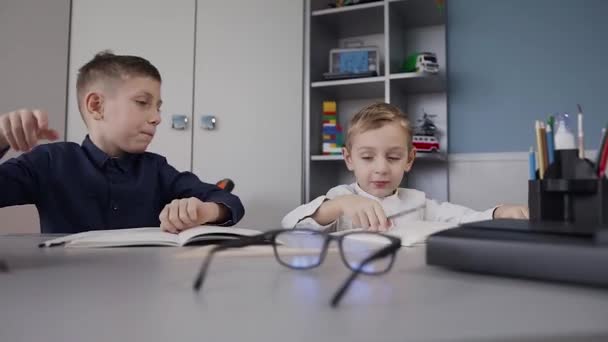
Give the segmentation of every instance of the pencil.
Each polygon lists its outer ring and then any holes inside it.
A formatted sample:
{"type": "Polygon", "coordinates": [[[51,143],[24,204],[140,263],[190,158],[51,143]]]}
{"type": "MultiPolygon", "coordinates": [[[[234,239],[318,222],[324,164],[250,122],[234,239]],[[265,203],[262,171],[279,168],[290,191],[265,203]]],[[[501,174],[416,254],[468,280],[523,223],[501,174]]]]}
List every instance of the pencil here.
{"type": "Polygon", "coordinates": [[[544,179],[545,163],[545,159],[546,157],[544,151],[545,151],[543,147],[543,138],[541,130],[541,122],[537,120],[535,124],[536,141],[537,145],[539,170],[539,177],[541,180],[544,179]]]}

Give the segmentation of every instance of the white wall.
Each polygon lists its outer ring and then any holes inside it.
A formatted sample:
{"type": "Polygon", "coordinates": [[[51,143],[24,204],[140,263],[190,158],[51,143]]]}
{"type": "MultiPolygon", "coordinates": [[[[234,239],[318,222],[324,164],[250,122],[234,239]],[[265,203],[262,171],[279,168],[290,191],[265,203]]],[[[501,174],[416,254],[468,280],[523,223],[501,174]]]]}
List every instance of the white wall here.
{"type": "Polygon", "coordinates": [[[498,204],[520,204],[527,205],[528,155],[524,152],[507,153],[449,154],[449,198],[451,202],[479,210],[487,209],[498,204]]]}
{"type": "MultiPolygon", "coordinates": [[[[528,205],[528,152],[503,152],[501,153],[465,153],[449,155],[449,200],[454,203],[464,205],[477,210],[487,209],[498,204],[515,204],[528,205]]],[[[588,150],[585,156],[593,161],[598,151],[588,150]]]]}

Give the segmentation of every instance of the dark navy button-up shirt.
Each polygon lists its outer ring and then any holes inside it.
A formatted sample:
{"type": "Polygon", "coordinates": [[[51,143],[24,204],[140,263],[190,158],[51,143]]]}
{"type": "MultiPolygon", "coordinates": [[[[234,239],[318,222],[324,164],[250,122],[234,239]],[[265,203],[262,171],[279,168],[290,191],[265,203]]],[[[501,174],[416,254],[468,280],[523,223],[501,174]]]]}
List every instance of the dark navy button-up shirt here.
{"type": "MultiPolygon", "coordinates": [[[[70,142],[63,142],[40,145],[29,152],[0,164],[0,207],[27,204],[35,204],[39,213],[42,233],[74,233],[90,230],[160,226],[159,215],[164,206],[175,199],[197,197],[202,201],[224,204],[232,213],[228,221],[218,223],[224,225],[234,225],[244,216],[244,209],[238,197],[221,189],[214,185],[201,182],[195,175],[189,172],[179,172],[167,163],[167,159],[154,153],[128,154],[120,158],[112,158],[95,146],[87,136],[81,146],[70,142]]],[[[5,154],[6,150],[0,152],[0,157],[5,154]]]]}

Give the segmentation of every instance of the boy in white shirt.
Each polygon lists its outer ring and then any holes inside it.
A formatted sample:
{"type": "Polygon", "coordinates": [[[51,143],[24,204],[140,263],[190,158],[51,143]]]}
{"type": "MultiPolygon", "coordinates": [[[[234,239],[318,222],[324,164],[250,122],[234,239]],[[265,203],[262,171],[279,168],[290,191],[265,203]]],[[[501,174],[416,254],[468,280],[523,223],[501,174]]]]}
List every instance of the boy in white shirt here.
{"type": "Polygon", "coordinates": [[[405,115],[395,106],[383,103],[377,103],[362,109],[350,121],[343,153],[347,168],[354,173],[356,180],[354,184],[337,186],[329,190],[327,194],[297,208],[285,216],[281,223],[284,228],[312,228],[335,231],[357,228],[364,228],[373,231],[385,231],[392,227],[398,227],[405,222],[418,221],[431,221],[448,222],[456,224],[498,218],[509,218],[528,219],[528,208],[523,206],[502,205],[480,212],[461,206],[446,202],[442,203],[426,198],[425,192],[399,187],[405,173],[411,170],[417,152],[412,144],[412,127],[405,115]]]}

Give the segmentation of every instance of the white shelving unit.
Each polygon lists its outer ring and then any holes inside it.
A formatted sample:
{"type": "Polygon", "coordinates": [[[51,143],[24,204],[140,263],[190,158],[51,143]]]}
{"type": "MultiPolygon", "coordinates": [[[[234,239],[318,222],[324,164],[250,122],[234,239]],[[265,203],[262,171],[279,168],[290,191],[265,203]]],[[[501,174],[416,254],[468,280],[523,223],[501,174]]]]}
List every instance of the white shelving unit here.
{"type": "Polygon", "coordinates": [[[424,112],[436,115],[435,123],[440,131],[441,150],[437,153],[418,153],[413,170],[406,176],[403,186],[413,187],[427,192],[428,196],[440,200],[447,200],[448,194],[447,141],[447,122],[445,9],[438,9],[436,0],[384,0],[337,8],[328,8],[329,0],[305,0],[306,7],[305,24],[304,151],[303,169],[304,181],[304,202],[326,193],[334,185],[352,182],[353,178],[346,168],[341,155],[321,155],[322,101],[337,101],[338,119],[344,130],[353,114],[366,105],[376,102],[388,102],[398,106],[409,115],[413,125],[417,125],[424,112]],[[322,76],[329,68],[329,53],[331,49],[343,47],[349,41],[363,42],[365,46],[377,46],[380,54],[380,68],[378,76],[352,79],[325,81],[322,76]],[[431,51],[437,54],[440,70],[439,74],[432,74],[401,71],[401,64],[410,53],[431,51]]]}

